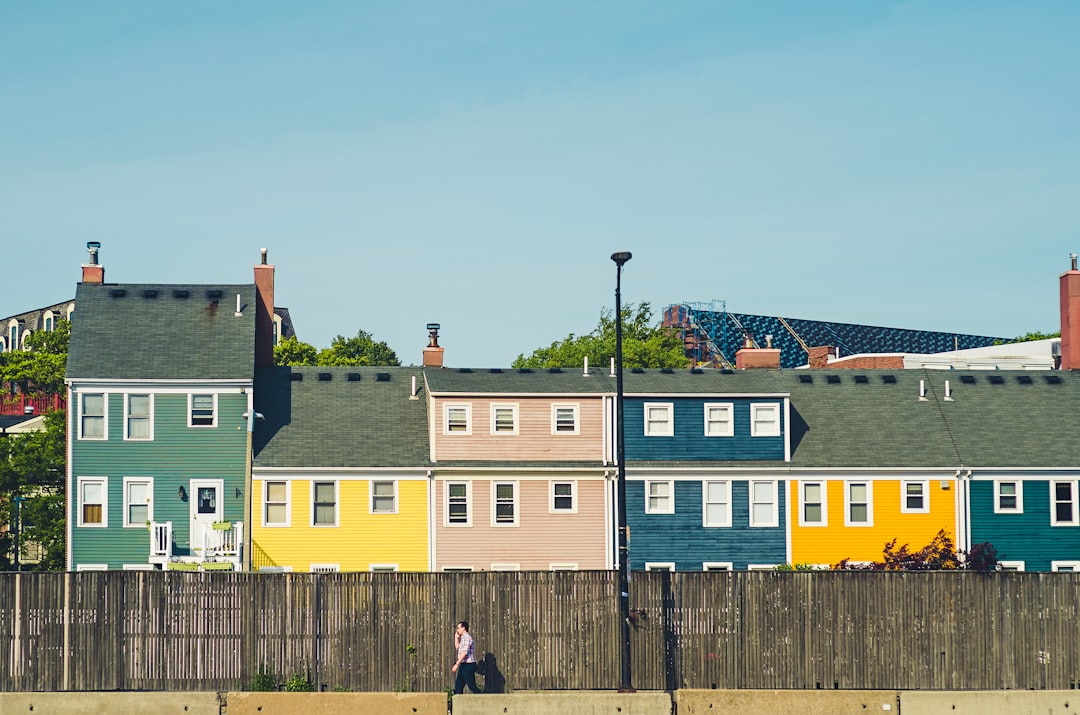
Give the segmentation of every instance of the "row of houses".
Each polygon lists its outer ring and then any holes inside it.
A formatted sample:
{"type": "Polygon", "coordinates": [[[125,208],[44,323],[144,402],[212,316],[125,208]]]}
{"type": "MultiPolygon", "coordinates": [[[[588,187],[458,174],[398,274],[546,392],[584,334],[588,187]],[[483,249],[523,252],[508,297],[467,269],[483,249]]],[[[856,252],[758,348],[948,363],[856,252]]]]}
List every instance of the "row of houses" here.
{"type": "MultiPolygon", "coordinates": [[[[83,266],[67,371],[69,418],[69,568],[300,571],[415,571],[609,569],[615,567],[617,398],[613,366],[537,370],[447,368],[434,330],[420,367],[274,367],[273,362],[274,269],[264,254],[251,283],[228,285],[106,284],[100,265],[83,266]]],[[[698,571],[878,560],[887,541],[923,546],[944,530],[962,550],[987,541],[996,548],[1003,567],[1020,570],[1080,570],[1080,449],[1076,441],[1080,379],[1073,371],[699,369],[626,371],[624,400],[626,499],[630,568],[698,571]]],[[[760,348],[746,347],[739,365],[771,364],[760,348]]],[[[1062,280],[1080,282],[1075,266],[1062,280]]],[[[1063,336],[1063,365],[1071,365],[1063,336]]]]}

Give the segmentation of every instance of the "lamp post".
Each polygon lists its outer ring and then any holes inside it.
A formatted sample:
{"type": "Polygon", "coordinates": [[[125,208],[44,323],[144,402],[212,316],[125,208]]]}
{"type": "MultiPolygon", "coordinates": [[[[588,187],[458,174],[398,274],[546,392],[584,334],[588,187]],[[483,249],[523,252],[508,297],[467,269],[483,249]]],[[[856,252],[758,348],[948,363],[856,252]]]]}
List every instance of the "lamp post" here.
{"type": "Polygon", "coordinates": [[[21,571],[20,556],[21,509],[22,504],[25,499],[22,495],[15,495],[13,500],[15,508],[15,515],[13,527],[14,543],[14,569],[17,573],[21,571]]]}
{"type": "Polygon", "coordinates": [[[618,550],[621,633],[621,680],[619,691],[624,692],[633,692],[631,666],[630,635],[628,533],[626,509],[626,482],[624,428],[624,405],[621,294],[621,273],[623,265],[632,258],[631,252],[616,252],[611,255],[611,260],[617,265],[617,277],[615,295],[616,329],[616,450],[617,470],[618,550]]]}

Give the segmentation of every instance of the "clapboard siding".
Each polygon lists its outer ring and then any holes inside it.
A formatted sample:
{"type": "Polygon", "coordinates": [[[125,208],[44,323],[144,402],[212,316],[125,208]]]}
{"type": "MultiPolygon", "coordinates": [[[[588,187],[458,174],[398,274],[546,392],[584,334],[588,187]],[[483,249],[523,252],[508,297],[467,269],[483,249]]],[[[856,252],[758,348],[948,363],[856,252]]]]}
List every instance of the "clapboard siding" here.
{"type": "MultiPolygon", "coordinates": [[[[1050,571],[1052,561],[1061,560],[1080,561],[1080,526],[1051,526],[1050,479],[1014,477],[1002,474],[1001,479],[1023,481],[1023,513],[994,513],[994,481],[990,479],[973,479],[970,484],[972,543],[990,542],[996,549],[999,560],[1023,561],[1026,571],[1050,571]]],[[[1062,475],[1061,480],[1069,481],[1068,477],[1062,475]]]]}
{"type": "Polygon", "coordinates": [[[784,400],[775,398],[753,398],[722,396],[685,398],[659,395],[655,397],[644,398],[637,396],[627,398],[624,408],[626,459],[630,461],[671,460],[783,460],[785,456],[784,400]],[[773,437],[752,437],[750,429],[750,403],[772,403],[780,405],[781,436],[773,437]],[[704,432],[704,407],[705,403],[733,403],[734,435],[730,437],[705,437],[704,432]],[[674,403],[674,434],[670,436],[644,436],[644,406],[648,403],[674,403]]]}

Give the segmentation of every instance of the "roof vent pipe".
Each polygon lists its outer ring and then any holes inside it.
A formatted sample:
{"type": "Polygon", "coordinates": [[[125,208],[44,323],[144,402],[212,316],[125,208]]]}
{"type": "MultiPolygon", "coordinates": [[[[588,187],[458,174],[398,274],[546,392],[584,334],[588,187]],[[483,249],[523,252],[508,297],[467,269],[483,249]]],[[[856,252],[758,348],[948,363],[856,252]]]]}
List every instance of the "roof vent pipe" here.
{"type": "Polygon", "coordinates": [[[236,297],[236,309],[233,317],[242,317],[241,294],[237,292],[236,297]]]}
{"type": "Polygon", "coordinates": [[[615,363],[615,359],[616,358],[612,357],[610,363],[610,374],[613,378],[614,377],[616,373],[615,363]]]}
{"type": "Polygon", "coordinates": [[[944,400],[949,401],[953,401],[951,394],[951,386],[949,380],[944,380],[944,400]]]}
{"type": "Polygon", "coordinates": [[[411,379],[410,399],[414,400],[418,399],[417,377],[414,374],[411,379]]]}
{"type": "Polygon", "coordinates": [[[587,354],[584,358],[583,375],[587,377],[589,374],[589,370],[588,357],[587,354]]]}
{"type": "Polygon", "coordinates": [[[919,400],[923,401],[927,401],[926,394],[926,389],[925,380],[919,380],[919,400]]]}

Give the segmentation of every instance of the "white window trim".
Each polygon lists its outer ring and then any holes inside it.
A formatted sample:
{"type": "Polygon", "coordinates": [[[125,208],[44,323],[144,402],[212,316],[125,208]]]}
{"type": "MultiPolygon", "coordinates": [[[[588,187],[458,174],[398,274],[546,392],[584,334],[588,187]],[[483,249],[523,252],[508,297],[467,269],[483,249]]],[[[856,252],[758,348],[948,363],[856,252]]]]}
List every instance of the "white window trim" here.
{"type": "Polygon", "coordinates": [[[472,434],[472,428],[473,424],[472,417],[472,407],[471,403],[447,403],[443,405],[443,434],[454,436],[467,436],[472,434]],[[465,430],[461,431],[450,431],[450,412],[457,409],[464,410],[465,418],[465,430]]]}
{"type": "Polygon", "coordinates": [[[519,418],[519,406],[515,403],[492,403],[490,406],[490,434],[493,436],[517,436],[519,432],[520,419],[519,418]],[[496,426],[496,414],[497,410],[511,410],[513,419],[513,426],[512,430],[506,431],[497,431],[496,426]]]}
{"type": "Polygon", "coordinates": [[[732,525],[732,483],[730,480],[718,479],[702,479],[702,524],[704,528],[730,528],[732,525]],[[710,523],[708,520],[708,485],[711,483],[722,483],[726,485],[727,493],[727,498],[723,517],[719,523],[710,523]]]}
{"type": "Polygon", "coordinates": [[[399,513],[399,503],[398,480],[394,479],[372,479],[369,483],[369,514],[390,515],[399,513]],[[375,509],[375,483],[391,483],[393,490],[393,505],[392,509],[387,511],[375,509]]]}
{"type": "Polygon", "coordinates": [[[675,514],[675,482],[672,480],[658,479],[646,479],[644,483],[645,514],[675,514]],[[667,500],[668,508],[651,508],[651,502],[650,485],[656,483],[664,483],[668,485],[669,489],[667,500]]]}
{"type": "Polygon", "coordinates": [[[749,526],[755,528],[774,528],[779,526],[779,506],[780,492],[777,480],[750,480],[748,483],[749,521],[749,526]],[[765,522],[756,522],[754,516],[754,507],[756,502],[754,500],[754,485],[758,483],[770,484],[772,487],[771,515],[769,521],[765,522]]]}
{"type": "Polygon", "coordinates": [[[728,572],[733,571],[733,562],[728,561],[724,562],[703,562],[702,566],[702,570],[708,572],[728,572]]]}
{"type": "Polygon", "coordinates": [[[265,479],[262,486],[261,515],[263,528],[291,528],[292,500],[291,490],[292,484],[292,480],[286,479],[265,479]],[[267,522],[268,490],[268,484],[282,482],[285,484],[285,518],[284,522],[267,522]]]}
{"type": "Polygon", "coordinates": [[[1050,510],[1051,526],[1080,526],[1080,499],[1078,499],[1078,485],[1076,480],[1051,480],[1049,494],[1050,504],[1050,510]],[[1057,520],[1057,508],[1058,501],[1056,497],[1056,486],[1059,484],[1069,484],[1071,487],[1070,491],[1072,508],[1072,519],[1067,521],[1057,520]]]}
{"type": "Polygon", "coordinates": [[[108,528],[108,477],[77,477],[76,511],[77,525],[80,528],[108,528]],[[102,519],[101,523],[83,523],[83,484],[97,482],[101,484],[102,488],[102,519]]]}
{"type": "Polygon", "coordinates": [[[51,332],[55,330],[57,317],[55,313],[51,310],[48,310],[44,312],[42,319],[43,330],[47,332],[51,332]]]}
{"type": "Polygon", "coordinates": [[[703,430],[704,436],[709,438],[734,437],[734,403],[705,403],[703,409],[703,430]],[[709,432],[710,417],[710,410],[721,409],[727,412],[726,430],[720,433],[713,434],[709,432]]]}
{"type": "Polygon", "coordinates": [[[1056,560],[1051,562],[1051,572],[1059,572],[1064,569],[1068,569],[1068,572],[1080,572],[1080,560],[1056,560]]]}
{"type": "Polygon", "coordinates": [[[126,563],[122,564],[122,571],[153,571],[157,570],[154,564],[148,563],[126,563]]]}
{"type": "Polygon", "coordinates": [[[145,392],[139,392],[135,393],[123,393],[124,409],[124,432],[123,437],[124,441],[132,441],[145,442],[154,440],[155,408],[155,397],[153,393],[145,392]],[[145,394],[149,400],[148,415],[148,437],[132,437],[130,433],[130,419],[132,416],[130,410],[130,398],[133,396],[140,396],[145,394]]]}
{"type": "Polygon", "coordinates": [[[750,403],[750,421],[751,437],[776,437],[781,436],[781,426],[780,422],[781,412],[779,403],[750,403]],[[771,421],[772,425],[765,431],[759,431],[757,425],[756,410],[766,410],[774,413],[774,419],[771,421]]]}
{"type": "Polygon", "coordinates": [[[515,480],[493,480],[491,483],[491,526],[499,528],[507,528],[519,526],[520,521],[521,499],[519,482],[515,480]],[[497,489],[499,485],[512,485],[513,489],[513,522],[497,522],[497,509],[498,505],[497,494],[497,489]]]}
{"type": "Polygon", "coordinates": [[[472,481],[445,481],[443,485],[444,526],[452,528],[457,528],[472,527],[473,508],[474,504],[472,496],[472,481]],[[464,523],[458,522],[451,522],[449,518],[450,510],[450,485],[462,484],[465,485],[466,520],[464,523]]]}
{"type": "Polygon", "coordinates": [[[874,484],[872,480],[867,479],[865,480],[852,480],[844,482],[844,522],[846,527],[872,527],[874,523],[874,510],[873,505],[874,501],[873,488],[874,484]],[[866,497],[867,521],[863,522],[855,522],[851,520],[851,515],[850,508],[852,504],[850,488],[854,485],[866,485],[866,497]]]}
{"type": "Polygon", "coordinates": [[[369,572],[399,572],[399,565],[396,563],[371,563],[369,566],[369,572]]]}
{"type": "Polygon", "coordinates": [[[109,571],[108,564],[102,563],[85,563],[81,564],[76,564],[76,572],[93,571],[109,571]]]}
{"type": "Polygon", "coordinates": [[[335,528],[340,526],[340,511],[341,507],[340,498],[340,482],[336,480],[326,479],[312,479],[309,483],[309,504],[310,512],[309,525],[313,528],[335,528]],[[315,520],[316,516],[316,483],[329,483],[333,484],[334,492],[334,520],[332,524],[316,524],[315,520]]]}
{"type": "Polygon", "coordinates": [[[154,522],[154,481],[153,477],[123,477],[123,492],[122,496],[123,502],[123,528],[147,528],[147,523],[133,523],[129,521],[129,485],[135,483],[145,483],[148,487],[149,498],[147,502],[148,510],[148,514],[147,521],[154,522]]]}
{"type": "Polygon", "coordinates": [[[208,429],[217,427],[219,420],[219,414],[218,393],[204,392],[194,392],[187,395],[187,427],[197,429],[208,429]],[[201,424],[197,425],[193,423],[193,399],[195,395],[210,395],[212,398],[212,420],[211,424],[205,425],[201,424]]]}
{"type": "Polygon", "coordinates": [[[493,571],[502,571],[506,572],[515,571],[521,571],[520,563],[508,562],[492,562],[490,570],[493,571]]]}
{"type": "Polygon", "coordinates": [[[575,571],[579,570],[579,566],[577,562],[551,562],[549,565],[549,570],[554,571],[575,571]]]}
{"type": "Polygon", "coordinates": [[[441,568],[441,572],[473,572],[474,570],[473,566],[446,565],[441,568]]]}
{"type": "Polygon", "coordinates": [[[553,403],[551,406],[551,435],[580,435],[580,403],[553,403]],[[564,410],[569,409],[573,411],[574,415],[574,426],[573,430],[567,430],[559,431],[558,428],[557,414],[560,409],[564,410]]]}
{"type": "Polygon", "coordinates": [[[929,480],[901,480],[900,485],[900,499],[901,513],[908,514],[926,514],[930,513],[930,484],[929,480]],[[906,489],[908,484],[922,484],[922,498],[923,504],[922,508],[915,509],[907,507],[907,493],[906,489]]]}
{"type": "Polygon", "coordinates": [[[258,572],[263,573],[291,573],[294,568],[290,565],[277,565],[265,566],[258,566],[258,572]]]}
{"type": "Polygon", "coordinates": [[[1009,514],[1023,514],[1023,490],[1024,482],[1019,479],[995,479],[993,488],[994,490],[994,513],[1009,514]],[[1000,486],[1004,483],[1012,483],[1016,485],[1016,508],[1012,509],[1004,508],[1000,508],[1000,486]]]}
{"type": "Polygon", "coordinates": [[[309,563],[309,573],[336,573],[340,571],[340,564],[336,563],[309,563]]]}
{"type": "Polygon", "coordinates": [[[664,571],[675,572],[675,562],[645,562],[644,567],[646,571],[664,571]]]}
{"type": "MultiPolygon", "coordinates": [[[[549,513],[554,514],[576,514],[578,510],[578,489],[576,480],[551,480],[549,483],[549,513]],[[569,484],[571,488],[571,492],[570,496],[572,505],[570,509],[560,508],[556,507],[556,484],[569,484]]],[[[565,499],[565,494],[560,496],[565,499]]]]}
{"type": "Polygon", "coordinates": [[[799,482],[798,491],[799,502],[798,505],[798,511],[799,527],[828,527],[828,482],[823,480],[808,480],[799,482]],[[821,519],[818,521],[806,521],[805,514],[806,496],[805,487],[810,485],[816,485],[820,487],[821,491],[821,519]]]}
{"type": "Polygon", "coordinates": [[[106,392],[80,392],[78,400],[78,412],[77,419],[78,439],[89,441],[107,441],[109,433],[109,413],[110,393],[106,392]],[[101,395],[103,399],[103,434],[99,437],[88,437],[83,434],[84,400],[87,395],[101,395]]]}
{"type": "Polygon", "coordinates": [[[665,403],[659,402],[645,402],[643,405],[643,432],[645,437],[669,437],[674,435],[674,408],[673,403],[669,402],[665,403]],[[661,409],[666,411],[667,417],[663,427],[654,432],[650,432],[650,426],[649,415],[650,409],[661,409]]]}
{"type": "Polygon", "coordinates": [[[1012,561],[1005,560],[1001,561],[998,561],[998,571],[1014,571],[1021,572],[1025,571],[1025,561],[1012,561]]]}
{"type": "Polygon", "coordinates": [[[747,564],[747,571],[773,571],[777,569],[778,564],[747,564]]]}

